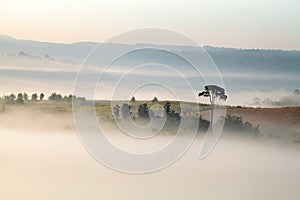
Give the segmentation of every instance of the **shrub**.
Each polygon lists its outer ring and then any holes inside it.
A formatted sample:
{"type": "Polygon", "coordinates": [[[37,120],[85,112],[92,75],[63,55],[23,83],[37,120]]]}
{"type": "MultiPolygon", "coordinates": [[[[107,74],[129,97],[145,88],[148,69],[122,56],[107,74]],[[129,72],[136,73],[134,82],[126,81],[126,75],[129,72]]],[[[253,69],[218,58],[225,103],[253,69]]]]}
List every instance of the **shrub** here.
{"type": "Polygon", "coordinates": [[[243,122],[243,120],[242,116],[235,116],[227,115],[225,118],[224,130],[236,132],[247,133],[255,134],[259,134],[260,133],[259,129],[259,125],[258,124],[255,128],[250,122],[243,122]]]}
{"type": "Polygon", "coordinates": [[[144,104],[140,104],[138,108],[138,116],[142,117],[143,118],[149,118],[149,109],[147,104],[145,102],[144,104]]]}

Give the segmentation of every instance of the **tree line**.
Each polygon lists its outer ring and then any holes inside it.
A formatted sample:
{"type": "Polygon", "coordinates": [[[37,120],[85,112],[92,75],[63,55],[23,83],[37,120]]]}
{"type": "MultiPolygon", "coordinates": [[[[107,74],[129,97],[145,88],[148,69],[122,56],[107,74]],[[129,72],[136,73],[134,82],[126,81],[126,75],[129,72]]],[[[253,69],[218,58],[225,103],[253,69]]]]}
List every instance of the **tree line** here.
{"type": "MultiPolygon", "coordinates": [[[[137,112],[135,115],[132,111],[132,107],[129,103],[125,103],[122,105],[115,105],[112,109],[113,118],[116,120],[123,119],[128,119],[130,118],[134,120],[138,117],[141,119],[148,119],[152,116],[153,117],[157,117],[166,118],[166,127],[170,128],[175,129],[179,126],[182,116],[172,108],[172,105],[170,101],[164,101],[162,108],[163,112],[163,116],[155,116],[158,114],[151,110],[150,110],[147,103],[143,103],[138,105],[137,112]]],[[[198,116],[199,120],[199,129],[208,129],[212,121],[214,112],[215,100],[218,98],[226,101],[227,97],[224,89],[216,85],[206,85],[203,91],[199,93],[199,96],[209,97],[211,105],[211,120],[210,122],[202,118],[202,116],[198,116]]],[[[228,130],[234,131],[251,132],[249,133],[260,134],[259,126],[254,127],[251,123],[247,122],[243,122],[242,117],[237,116],[233,116],[227,115],[225,118],[224,128],[228,130]]],[[[27,93],[18,93],[17,95],[13,94],[9,95],[3,95],[0,99],[0,103],[2,103],[2,108],[0,108],[0,112],[1,111],[5,110],[5,104],[23,104],[27,101],[43,101],[45,96],[42,92],[38,95],[37,93],[32,94],[30,100],[27,93]]],[[[74,95],[62,96],[61,94],[53,93],[48,97],[48,100],[53,101],[61,101],[70,102],[83,103],[87,100],[83,97],[77,97],[74,95]]],[[[152,104],[157,104],[158,102],[157,96],[152,99],[152,104]]],[[[131,103],[135,103],[136,101],[135,96],[130,99],[131,103]]],[[[296,91],[296,95],[300,95],[300,91],[296,91]]]]}
{"type": "MultiPolygon", "coordinates": [[[[29,96],[27,93],[19,93],[16,95],[12,93],[13,94],[8,95],[4,95],[1,97],[0,98],[0,103],[5,104],[23,104],[27,101],[40,101],[44,100],[45,96],[45,94],[43,93],[37,94],[39,93],[34,93],[29,96]]],[[[74,95],[62,96],[61,94],[53,93],[48,97],[48,100],[53,101],[65,101],[70,102],[76,100],[74,101],[80,102],[84,102],[87,100],[83,97],[78,97],[74,95]]]]}
{"type": "MultiPolygon", "coordinates": [[[[163,112],[166,118],[166,122],[163,129],[167,131],[171,131],[175,130],[176,131],[180,123],[181,117],[197,117],[199,121],[198,128],[199,131],[207,131],[210,125],[210,121],[206,120],[207,119],[202,118],[202,115],[198,116],[181,116],[179,113],[172,109],[172,105],[170,101],[165,101],[162,106],[163,112]]],[[[137,113],[132,113],[133,106],[128,104],[129,103],[125,103],[120,106],[118,104],[113,107],[113,116],[115,120],[125,119],[129,119],[136,120],[137,118],[146,120],[150,119],[151,115],[153,115],[153,111],[149,108],[147,103],[144,103],[137,105],[137,113]]],[[[251,123],[243,120],[241,116],[230,115],[226,115],[225,119],[224,128],[225,131],[233,132],[246,133],[256,135],[260,135],[259,125],[255,126],[251,123]]]]}
{"type": "MultiPolygon", "coordinates": [[[[127,103],[124,103],[124,104],[120,106],[118,104],[113,107],[113,117],[116,119],[124,118],[123,119],[129,118],[133,118],[133,119],[138,116],[138,117],[146,119],[150,118],[151,115],[154,115],[153,111],[149,109],[148,105],[147,103],[143,103],[138,105],[137,114],[137,116],[133,114],[132,110],[132,106],[127,103]]],[[[172,118],[176,120],[180,120],[180,113],[176,112],[175,110],[171,109],[171,103],[170,101],[166,101],[163,105],[164,113],[165,113],[167,117],[172,118]]],[[[155,96],[154,101],[152,99],[152,103],[154,104],[158,102],[158,100],[155,96]]],[[[135,102],[135,100],[131,99],[131,102],[135,102]]]]}

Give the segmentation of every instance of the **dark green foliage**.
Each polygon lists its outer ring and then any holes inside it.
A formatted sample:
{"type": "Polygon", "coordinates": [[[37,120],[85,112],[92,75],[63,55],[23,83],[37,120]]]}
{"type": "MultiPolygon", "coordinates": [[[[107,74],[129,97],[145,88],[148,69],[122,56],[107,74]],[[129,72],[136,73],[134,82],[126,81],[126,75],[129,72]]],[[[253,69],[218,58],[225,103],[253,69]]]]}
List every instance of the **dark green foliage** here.
{"type": "Polygon", "coordinates": [[[56,101],[61,101],[62,99],[62,95],[54,93],[53,93],[49,96],[49,100],[56,101]]]}
{"type": "Polygon", "coordinates": [[[164,107],[165,112],[167,116],[167,120],[176,121],[180,121],[181,118],[179,113],[177,113],[173,110],[171,109],[171,105],[170,101],[166,101],[163,107],[164,107]]]}
{"type": "Polygon", "coordinates": [[[17,96],[17,101],[16,99],[17,104],[24,104],[23,94],[21,93],[20,92],[17,96]]]}
{"type": "Polygon", "coordinates": [[[13,101],[17,98],[16,97],[15,94],[11,94],[9,97],[10,100],[13,101]]]}
{"type": "Polygon", "coordinates": [[[14,104],[15,102],[16,96],[13,94],[12,94],[8,96],[6,95],[4,96],[4,100],[2,100],[4,104],[14,104]]]}
{"type": "Polygon", "coordinates": [[[164,105],[164,108],[167,115],[169,115],[171,112],[171,103],[168,101],[166,101],[164,105]]]}
{"type": "Polygon", "coordinates": [[[7,96],[4,96],[3,104],[4,103],[5,104],[9,104],[9,100],[10,102],[9,97],[10,96],[5,95],[7,96]]]}
{"type": "Polygon", "coordinates": [[[250,133],[254,134],[258,134],[260,133],[259,129],[259,125],[258,124],[255,128],[250,122],[243,122],[243,118],[240,116],[235,116],[227,115],[225,118],[224,130],[233,132],[250,133]]]}
{"type": "Polygon", "coordinates": [[[227,95],[225,94],[225,90],[222,88],[216,85],[207,85],[204,87],[204,91],[200,92],[198,96],[210,97],[210,100],[213,105],[214,103],[215,98],[219,98],[225,100],[227,99],[227,95]]]}
{"type": "Polygon", "coordinates": [[[33,101],[37,101],[38,96],[35,92],[33,95],[32,93],[31,100],[33,101]]]}
{"type": "MultiPolygon", "coordinates": [[[[260,133],[259,126],[258,124],[255,128],[250,122],[244,122],[242,117],[240,116],[234,116],[228,115],[225,117],[225,121],[224,125],[223,130],[224,131],[235,133],[248,133],[256,135],[259,135],[260,133]]],[[[200,116],[199,121],[199,125],[198,130],[205,130],[205,131],[209,128],[210,122],[202,118],[202,116],[200,116]]]]}
{"type": "MultiPolygon", "coordinates": [[[[17,97],[15,94],[6,95],[1,98],[0,99],[0,103],[3,104],[16,104],[14,103],[20,104],[24,104],[28,99],[28,94],[26,93],[18,93],[17,97]]],[[[64,96],[66,97],[62,98],[62,95],[54,93],[53,92],[49,98],[49,100],[58,101],[62,101],[62,100],[66,101],[71,102],[82,105],[82,104],[86,103],[86,99],[83,97],[77,97],[74,95],[64,96]]],[[[31,95],[31,100],[33,101],[37,101],[38,99],[43,100],[45,96],[44,93],[41,93],[38,97],[37,93],[35,93],[31,95]]]]}
{"type": "Polygon", "coordinates": [[[138,116],[142,117],[143,118],[149,118],[149,109],[147,104],[145,102],[144,104],[140,104],[138,108],[138,116]]]}
{"type": "Polygon", "coordinates": [[[131,98],[131,102],[133,103],[137,101],[136,100],[134,96],[131,98]]]}
{"type": "Polygon", "coordinates": [[[74,95],[71,95],[71,94],[67,96],[62,97],[62,95],[60,94],[52,93],[49,97],[48,99],[52,101],[61,101],[70,102],[70,103],[72,102],[78,104],[84,104],[86,101],[87,100],[83,97],[78,97],[74,95]]]}
{"type": "Polygon", "coordinates": [[[202,118],[202,115],[200,115],[199,120],[198,130],[207,130],[210,124],[210,122],[209,121],[202,118]]]}
{"type": "Polygon", "coordinates": [[[154,97],[152,101],[153,104],[158,102],[158,98],[156,97],[154,97]]]}
{"type": "Polygon", "coordinates": [[[67,96],[64,96],[62,100],[70,102],[72,102],[73,99],[76,99],[76,96],[72,96],[71,94],[67,96]]]}
{"type": "Polygon", "coordinates": [[[42,93],[40,95],[40,100],[44,100],[43,99],[45,95],[42,93]]]}
{"type": "Polygon", "coordinates": [[[300,95],[300,90],[299,89],[295,89],[293,92],[293,95],[300,95]]]}
{"type": "Polygon", "coordinates": [[[23,95],[24,100],[27,101],[28,101],[28,95],[29,94],[25,93],[23,95]]]}
{"type": "Polygon", "coordinates": [[[171,103],[168,101],[166,101],[164,105],[165,112],[167,116],[166,122],[164,128],[164,130],[170,132],[177,131],[180,123],[181,118],[179,113],[177,113],[173,110],[171,108],[171,103]]]}
{"type": "Polygon", "coordinates": [[[114,119],[119,119],[120,117],[120,107],[121,106],[117,105],[113,107],[113,115],[114,119]]]}

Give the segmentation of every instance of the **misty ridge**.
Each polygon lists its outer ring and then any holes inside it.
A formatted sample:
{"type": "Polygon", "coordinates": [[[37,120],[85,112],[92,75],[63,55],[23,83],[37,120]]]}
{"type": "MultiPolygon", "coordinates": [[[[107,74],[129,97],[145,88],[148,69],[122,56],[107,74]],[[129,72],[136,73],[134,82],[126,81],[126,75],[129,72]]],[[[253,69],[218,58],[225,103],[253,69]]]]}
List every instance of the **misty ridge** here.
{"type": "MultiPolygon", "coordinates": [[[[299,72],[300,55],[300,51],[294,50],[295,51],[254,49],[240,49],[205,46],[201,47],[183,46],[157,45],[151,44],[122,44],[104,43],[99,46],[101,52],[106,52],[98,62],[104,61],[113,52],[121,52],[127,49],[132,49],[132,45],[136,48],[150,47],[164,49],[166,46],[175,52],[180,52],[188,57],[198,56],[197,52],[202,50],[199,48],[204,48],[209,54],[220,69],[221,70],[228,71],[247,71],[249,72],[259,70],[262,72],[272,71],[279,72],[295,71],[299,72]]],[[[6,36],[0,36],[0,56],[12,54],[26,55],[35,58],[50,58],[58,61],[74,63],[80,64],[85,57],[99,43],[91,42],[81,42],[69,44],[65,44],[41,42],[26,40],[19,40],[6,36]]]]}
{"type": "MultiPolygon", "coordinates": [[[[151,47],[161,49],[169,49],[188,59],[194,60],[198,55],[206,57],[203,48],[213,60],[219,69],[225,85],[230,96],[229,103],[237,105],[253,105],[252,98],[269,99],[273,101],[278,101],[281,97],[286,96],[300,85],[300,80],[298,76],[300,73],[300,51],[269,50],[257,49],[245,49],[223,48],[205,46],[201,47],[185,46],[156,45],[150,44],[123,44],[103,43],[97,49],[99,56],[92,59],[92,63],[87,63],[90,67],[86,74],[86,84],[89,85],[89,81],[94,74],[101,72],[110,60],[112,55],[129,50],[147,48],[151,47]]],[[[21,90],[31,92],[33,85],[39,90],[49,94],[54,91],[58,91],[64,93],[71,93],[73,83],[80,65],[84,59],[93,48],[98,44],[94,42],[83,42],[68,44],[63,44],[31,41],[27,40],[19,40],[6,36],[0,36],[0,83],[7,86],[0,88],[4,93],[8,93],[12,91],[17,92],[21,90]],[[59,83],[59,87],[53,88],[56,84],[54,83],[59,83]]],[[[108,72],[107,84],[113,84],[113,80],[121,75],[124,70],[130,69],[136,62],[145,63],[149,62],[149,57],[155,57],[158,63],[163,62],[171,63],[173,67],[179,70],[184,70],[187,74],[187,78],[195,88],[201,89],[199,82],[199,78],[193,76],[193,72],[189,72],[178,60],[157,54],[153,56],[153,52],[142,52],[128,59],[121,62],[122,66],[118,67],[118,70],[108,72]]],[[[162,73],[156,70],[144,70],[142,74],[132,74],[132,78],[159,80],[165,79],[183,92],[187,89],[180,84],[180,78],[167,73],[162,73]],[[163,78],[160,74],[164,74],[163,78]]],[[[218,74],[204,74],[204,75],[213,80],[218,74]]],[[[109,88],[107,91],[103,90],[104,97],[109,92],[109,88]]],[[[197,63],[201,65],[205,68],[205,63],[197,63]]],[[[288,106],[288,104],[279,104],[283,106],[288,106]]]]}
{"type": "Polygon", "coordinates": [[[289,95],[281,97],[278,101],[267,98],[265,99],[260,99],[259,97],[255,97],[253,100],[253,102],[251,105],[255,106],[272,107],[277,107],[294,106],[300,106],[300,93],[299,89],[296,89],[289,95]]]}

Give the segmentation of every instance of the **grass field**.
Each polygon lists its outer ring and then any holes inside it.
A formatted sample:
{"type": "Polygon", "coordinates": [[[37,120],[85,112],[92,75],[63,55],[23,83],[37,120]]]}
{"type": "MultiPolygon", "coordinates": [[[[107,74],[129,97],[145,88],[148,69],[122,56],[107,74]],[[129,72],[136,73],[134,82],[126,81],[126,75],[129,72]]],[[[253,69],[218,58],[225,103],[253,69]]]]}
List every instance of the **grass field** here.
{"type": "MultiPolygon", "coordinates": [[[[11,110],[18,109],[25,110],[27,109],[49,113],[57,113],[66,112],[64,113],[72,112],[72,103],[64,101],[56,101],[44,100],[42,101],[25,101],[24,104],[19,105],[17,104],[10,105],[8,104],[5,105],[5,110],[11,110]]],[[[104,115],[111,119],[112,113],[111,105],[117,104],[121,106],[126,101],[118,101],[114,102],[102,100],[97,100],[94,107],[92,101],[87,101],[85,105],[82,105],[82,108],[89,110],[95,109],[97,115],[104,115]]],[[[138,101],[134,102],[129,102],[129,104],[132,108],[131,110],[133,113],[137,113],[138,107],[141,104],[147,103],[149,108],[155,104],[151,101],[138,101]]],[[[171,105],[171,109],[180,114],[180,103],[176,101],[170,101],[171,105]]],[[[184,102],[184,105],[187,110],[191,109],[191,113],[195,105],[195,103],[184,102]]],[[[205,104],[198,104],[201,111],[202,110],[209,109],[209,105],[205,104]]],[[[161,101],[154,103],[163,106],[166,101],[161,101]]],[[[0,106],[1,108],[1,103],[0,106]]]]}
{"type": "MultiPolygon", "coordinates": [[[[244,108],[227,106],[227,114],[232,115],[241,116],[243,120],[251,123],[255,126],[259,124],[259,128],[262,133],[269,137],[276,138],[293,138],[300,135],[300,107],[269,108],[244,108]]],[[[30,111],[55,115],[58,119],[62,116],[70,116],[67,118],[72,118],[72,103],[65,101],[54,101],[44,100],[42,101],[27,101],[23,104],[3,105],[0,104],[0,110],[3,114],[8,113],[11,111],[23,111],[25,112],[30,111]]],[[[109,121],[113,121],[112,106],[117,104],[121,106],[125,101],[114,102],[106,101],[99,101],[99,100],[95,102],[95,108],[91,101],[87,101],[84,105],[80,105],[80,108],[89,111],[95,110],[96,115],[109,121]]],[[[137,117],[138,107],[140,104],[147,103],[149,108],[155,104],[149,101],[137,101],[135,102],[129,102],[129,104],[132,108],[131,110],[134,116],[137,117]]],[[[199,104],[200,114],[204,119],[210,120],[210,106],[206,104],[199,104]]],[[[170,101],[171,107],[176,113],[180,113],[180,102],[170,101]]],[[[186,109],[192,112],[195,107],[195,103],[186,103],[185,101],[184,105],[186,109]]],[[[163,106],[166,101],[160,101],[155,103],[163,106]]],[[[69,124],[65,126],[69,126],[69,124]]]]}

